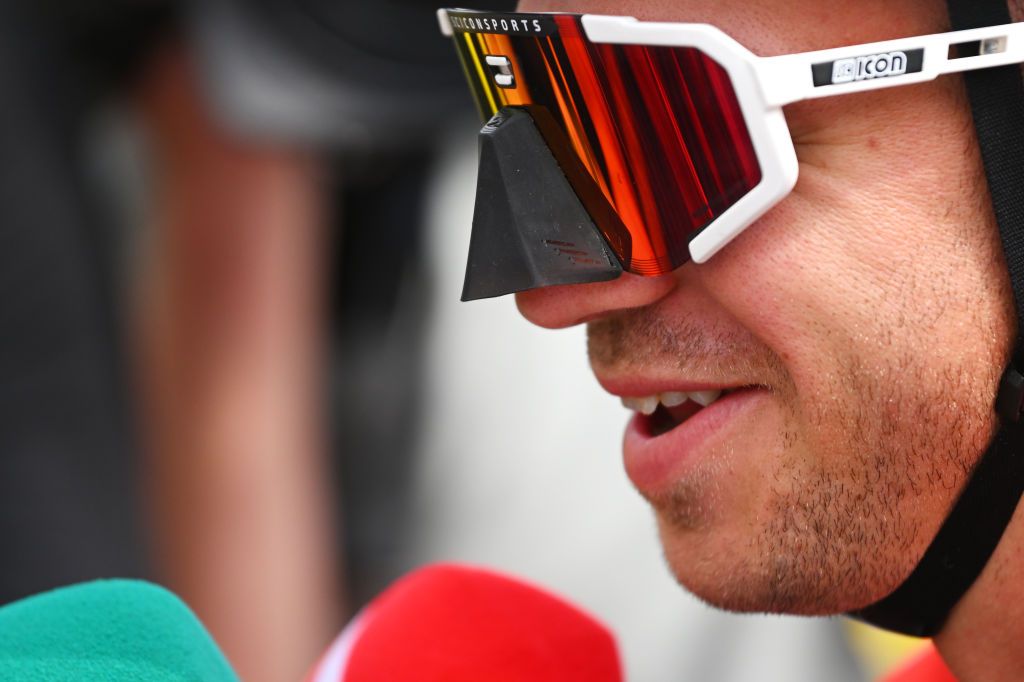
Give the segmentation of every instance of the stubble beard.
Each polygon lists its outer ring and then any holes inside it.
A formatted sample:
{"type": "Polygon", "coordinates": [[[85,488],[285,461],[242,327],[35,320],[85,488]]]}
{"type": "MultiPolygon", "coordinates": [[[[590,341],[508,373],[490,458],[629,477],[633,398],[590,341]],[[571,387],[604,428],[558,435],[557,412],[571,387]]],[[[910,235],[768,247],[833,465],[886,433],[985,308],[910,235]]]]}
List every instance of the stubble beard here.
{"type": "Polygon", "coordinates": [[[763,513],[749,521],[749,530],[727,554],[705,554],[702,540],[715,533],[723,512],[719,502],[731,480],[724,472],[734,452],[700,462],[690,474],[665,494],[647,498],[655,510],[668,562],[680,584],[708,603],[729,610],[817,615],[855,610],[880,599],[898,586],[916,565],[993,431],[978,382],[962,367],[929,368],[926,377],[917,357],[847,358],[816,387],[798,392],[777,354],[751,337],[740,338],[691,328],[687,322],[666,324],[654,310],[643,308],[594,323],[588,327],[588,346],[594,367],[641,368],[648,363],[674,362],[683,376],[702,365],[727,365],[738,375],[763,378],[776,405],[783,407],[785,425],[776,452],[755,453],[758,458],[771,458],[763,513]],[[936,504],[944,507],[941,516],[932,511],[936,504]]]}

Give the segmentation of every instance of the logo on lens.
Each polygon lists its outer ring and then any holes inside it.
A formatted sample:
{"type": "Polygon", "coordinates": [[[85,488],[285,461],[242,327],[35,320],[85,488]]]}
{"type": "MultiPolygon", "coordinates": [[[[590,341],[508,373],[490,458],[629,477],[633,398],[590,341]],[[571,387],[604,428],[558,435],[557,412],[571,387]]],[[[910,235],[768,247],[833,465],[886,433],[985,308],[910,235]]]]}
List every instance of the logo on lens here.
{"type": "Polygon", "coordinates": [[[485,55],[485,61],[492,75],[493,80],[498,87],[511,89],[516,87],[515,78],[513,71],[512,65],[508,57],[499,55],[485,55]]]}
{"type": "Polygon", "coordinates": [[[839,60],[833,63],[831,84],[841,84],[864,80],[902,75],[907,73],[908,57],[906,53],[899,51],[893,52],[839,60]]]}

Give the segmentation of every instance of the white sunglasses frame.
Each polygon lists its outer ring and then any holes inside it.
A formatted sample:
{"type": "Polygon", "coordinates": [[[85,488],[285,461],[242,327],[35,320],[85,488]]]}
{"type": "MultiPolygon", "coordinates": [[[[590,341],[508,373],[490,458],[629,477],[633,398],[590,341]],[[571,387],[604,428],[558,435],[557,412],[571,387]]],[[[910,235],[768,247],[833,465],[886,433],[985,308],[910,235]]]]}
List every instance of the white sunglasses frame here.
{"type": "MultiPolygon", "coordinates": [[[[782,106],[804,100],[881,89],[933,80],[940,75],[1024,63],[1024,22],[856,45],[802,53],[769,57],[757,56],[717,27],[705,24],[638,21],[635,17],[583,14],[581,20],[587,39],[594,43],[602,43],[696,48],[721,65],[730,77],[762,171],[761,182],[689,241],[690,256],[695,263],[704,263],[786,197],[797,183],[799,165],[782,106]],[[923,52],[921,70],[839,83],[815,84],[812,67],[847,59],[885,55],[895,52],[923,52]],[[956,45],[978,44],[980,53],[974,56],[952,57],[956,45]]],[[[446,9],[440,9],[437,14],[442,32],[449,37],[454,33],[446,9]]]]}

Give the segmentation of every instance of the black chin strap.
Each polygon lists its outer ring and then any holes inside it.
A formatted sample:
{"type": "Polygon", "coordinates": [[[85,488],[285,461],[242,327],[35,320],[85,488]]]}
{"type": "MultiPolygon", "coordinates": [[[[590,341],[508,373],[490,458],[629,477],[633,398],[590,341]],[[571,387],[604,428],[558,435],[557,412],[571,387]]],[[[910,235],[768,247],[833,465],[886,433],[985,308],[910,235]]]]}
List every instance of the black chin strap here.
{"type": "MultiPolygon", "coordinates": [[[[1024,491],[1024,421],[1020,420],[1024,395],[1024,377],[1018,369],[1024,370],[1024,203],[1024,85],[1019,64],[970,72],[964,76],[1014,294],[1019,329],[1012,360],[1002,379],[995,406],[1002,426],[977,466],[948,517],[911,576],[888,597],[851,615],[884,628],[916,636],[931,636],[941,630],[949,614],[982,571],[999,542],[1024,491]]],[[[947,0],[953,30],[958,30],[1011,23],[1007,0],[947,0]]]]}

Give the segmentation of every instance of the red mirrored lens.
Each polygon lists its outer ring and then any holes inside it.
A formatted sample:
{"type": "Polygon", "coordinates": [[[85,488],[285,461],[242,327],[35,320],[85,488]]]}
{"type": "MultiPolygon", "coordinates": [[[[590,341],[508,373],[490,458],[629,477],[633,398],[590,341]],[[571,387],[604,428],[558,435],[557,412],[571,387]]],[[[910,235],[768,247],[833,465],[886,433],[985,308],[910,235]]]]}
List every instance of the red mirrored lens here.
{"type": "MultiPolygon", "coordinates": [[[[558,158],[560,145],[572,150],[594,191],[586,191],[571,171],[566,173],[627,271],[651,276],[671,271],[689,260],[688,241],[760,182],[761,171],[732,83],[722,66],[694,48],[630,45],[596,44],[586,40],[579,15],[505,15],[526,24],[527,17],[543,16],[543,31],[532,33],[502,32],[496,23],[494,32],[463,30],[454,36],[481,113],[485,120],[505,106],[524,106],[545,111],[557,126],[546,130],[540,117],[538,124],[558,158]]],[[[473,28],[477,25],[463,21],[460,26],[473,28]]]]}

